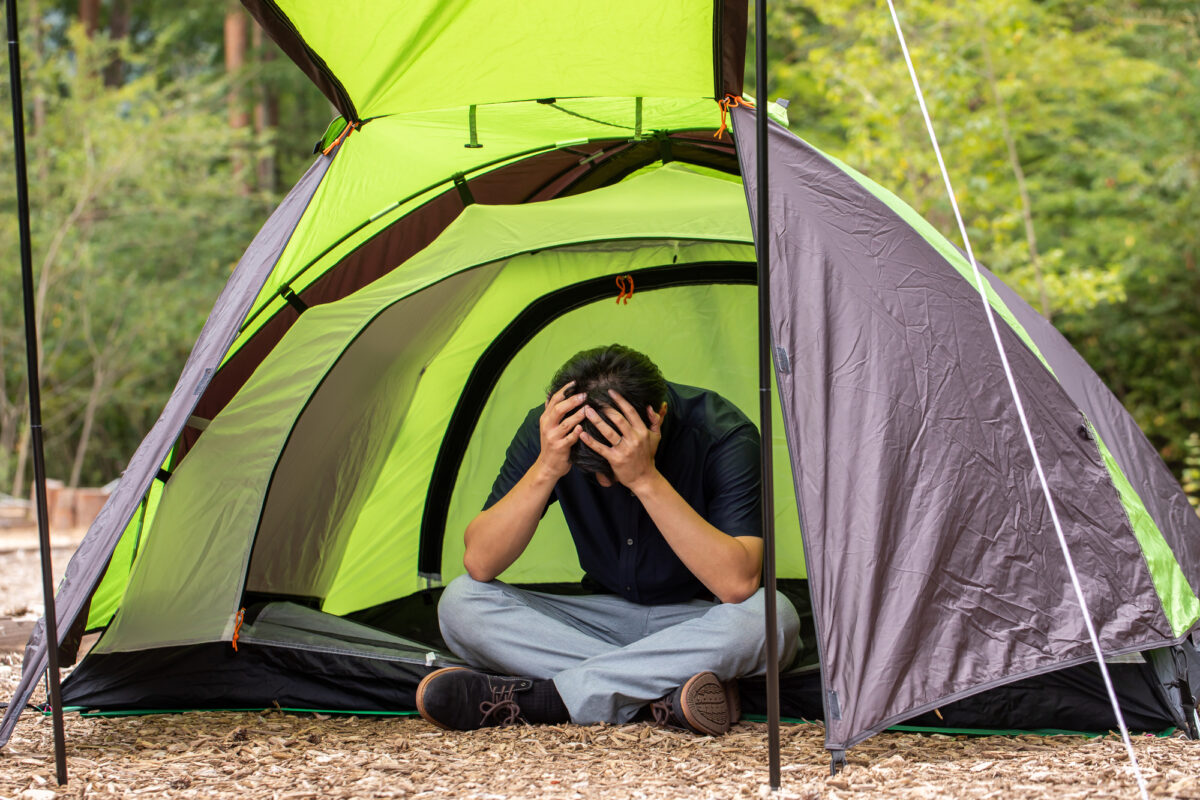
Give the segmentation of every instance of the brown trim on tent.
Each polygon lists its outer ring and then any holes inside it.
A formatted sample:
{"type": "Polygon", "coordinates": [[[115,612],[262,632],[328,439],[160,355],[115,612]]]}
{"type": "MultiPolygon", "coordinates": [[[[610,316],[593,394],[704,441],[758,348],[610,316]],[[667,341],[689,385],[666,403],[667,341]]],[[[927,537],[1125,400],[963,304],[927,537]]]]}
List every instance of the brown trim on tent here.
{"type": "Polygon", "coordinates": [[[311,49],[283,11],[271,0],[242,0],[243,5],[264,30],[313,82],[346,120],[353,122],[359,119],[356,108],[346,89],[330,68],[316,52],[311,49]]]}
{"type": "Polygon", "coordinates": [[[729,94],[741,97],[744,87],[745,51],[747,38],[748,0],[714,0],[714,65],[715,89],[714,98],[719,100],[729,94]]]}
{"type": "MultiPolygon", "coordinates": [[[[634,143],[617,138],[545,152],[468,180],[475,202],[487,204],[517,204],[551,199],[616,183],[630,173],[659,159],[660,145],[653,138],[634,143]]],[[[307,307],[339,300],[395,269],[432,242],[465,208],[458,190],[449,184],[445,191],[373,236],[297,294],[307,307]]],[[[285,303],[213,376],[193,413],[206,419],[214,419],[299,317],[295,307],[285,303]]],[[[736,173],[736,160],[732,146],[706,138],[706,132],[670,135],[671,148],[679,160],[736,173]]],[[[178,464],[203,433],[185,428],[176,452],[178,464]]]]}

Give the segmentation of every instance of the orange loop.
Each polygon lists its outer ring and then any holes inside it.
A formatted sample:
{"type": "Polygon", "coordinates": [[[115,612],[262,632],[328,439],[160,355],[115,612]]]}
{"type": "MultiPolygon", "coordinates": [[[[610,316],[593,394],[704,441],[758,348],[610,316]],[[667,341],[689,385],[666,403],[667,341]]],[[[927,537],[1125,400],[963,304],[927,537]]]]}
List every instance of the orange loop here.
{"type": "Polygon", "coordinates": [[[233,634],[231,643],[234,651],[238,652],[238,641],[245,613],[245,608],[241,608],[238,612],[236,618],[235,630],[233,634]]]}
{"type": "Polygon", "coordinates": [[[634,291],[634,279],[632,274],[618,275],[615,280],[620,292],[616,300],[617,305],[623,303],[627,304],[629,299],[632,298],[634,291]],[[628,287],[624,284],[628,281],[628,287]]]}
{"type": "Polygon", "coordinates": [[[724,98],[718,101],[721,114],[721,119],[719,128],[713,138],[719,138],[727,131],[727,114],[732,107],[739,106],[751,109],[755,108],[754,104],[747,101],[742,97],[731,94],[727,94],[724,98]]]}
{"type": "Polygon", "coordinates": [[[328,155],[343,141],[348,137],[351,132],[361,127],[361,123],[348,123],[345,127],[332,143],[322,151],[322,155],[328,155]]]}

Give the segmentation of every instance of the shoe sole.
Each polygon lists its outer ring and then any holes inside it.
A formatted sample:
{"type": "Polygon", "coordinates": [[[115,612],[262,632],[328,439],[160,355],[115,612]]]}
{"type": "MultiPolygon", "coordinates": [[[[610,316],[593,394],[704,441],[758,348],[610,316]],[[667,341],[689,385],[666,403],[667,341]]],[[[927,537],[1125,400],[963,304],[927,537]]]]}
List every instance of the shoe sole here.
{"type": "Polygon", "coordinates": [[[715,674],[707,671],[694,676],[685,683],[681,691],[680,707],[688,725],[697,732],[709,735],[721,735],[728,732],[731,726],[730,704],[725,688],[715,674]]]}
{"type": "Polygon", "coordinates": [[[428,687],[435,679],[448,673],[467,669],[463,667],[445,667],[430,673],[423,678],[418,685],[416,693],[416,703],[417,711],[424,720],[444,730],[451,730],[453,729],[433,717],[427,710],[424,703],[424,695],[428,687]]]}
{"type": "Polygon", "coordinates": [[[740,721],[742,713],[739,685],[737,678],[722,683],[727,703],[729,720],[731,727],[740,721]]]}

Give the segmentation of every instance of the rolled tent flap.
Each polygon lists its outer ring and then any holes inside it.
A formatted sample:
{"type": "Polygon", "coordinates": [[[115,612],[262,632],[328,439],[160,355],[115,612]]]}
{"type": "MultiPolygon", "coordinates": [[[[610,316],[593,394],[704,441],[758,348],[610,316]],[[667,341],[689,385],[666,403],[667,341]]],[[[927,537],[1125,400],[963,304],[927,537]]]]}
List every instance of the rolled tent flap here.
{"type": "Polygon", "coordinates": [[[330,3],[313,0],[242,0],[247,9],[348,120],[363,120],[390,114],[474,104],[571,97],[654,97],[717,98],[742,92],[747,18],[747,0],[610,0],[601,7],[559,0],[523,0],[518,6],[504,0],[418,0],[401,4],[385,0],[330,3]]]}
{"type": "MultiPolygon", "coordinates": [[[[772,124],[769,141],[771,164],[771,315],[776,367],[802,525],[825,687],[827,748],[843,749],[907,717],[997,685],[1094,657],[977,292],[929,241],[863,185],[785,129],[772,124]]],[[[1001,331],[1075,563],[1106,654],[1146,649],[1176,641],[1120,496],[1082,414],[1020,332],[1001,322],[1001,331]]],[[[755,192],[753,118],[738,108],[734,115],[736,142],[749,197],[755,192]]],[[[1003,318],[1013,317],[995,297],[1003,318]]]]}

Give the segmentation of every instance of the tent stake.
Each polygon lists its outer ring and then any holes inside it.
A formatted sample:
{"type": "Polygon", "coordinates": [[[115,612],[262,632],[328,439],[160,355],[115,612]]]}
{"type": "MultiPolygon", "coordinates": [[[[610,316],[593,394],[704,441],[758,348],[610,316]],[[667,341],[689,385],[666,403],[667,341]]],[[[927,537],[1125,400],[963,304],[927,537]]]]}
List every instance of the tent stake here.
{"type": "Polygon", "coordinates": [[[773,453],[771,387],[772,374],[770,357],[771,351],[769,264],[769,209],[767,144],[768,124],[767,105],[766,0],[755,0],[756,98],[756,129],[757,207],[755,236],[758,270],[760,432],[762,529],[764,542],[765,636],[767,667],[766,679],[767,697],[769,781],[772,791],[781,787],[779,678],[776,588],[776,563],[773,497],[773,453]]]}
{"type": "Polygon", "coordinates": [[[48,700],[51,706],[57,783],[62,786],[67,783],[64,734],[59,676],[57,631],[48,519],[48,509],[41,416],[40,393],[29,209],[18,28],[16,0],[7,2],[7,23],[18,205],[18,216],[23,288],[30,413],[30,421],[35,477],[36,510],[38,523],[45,612],[45,632],[48,655],[48,700]]]}

